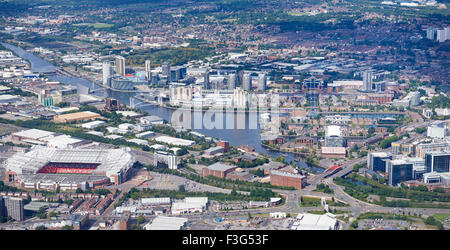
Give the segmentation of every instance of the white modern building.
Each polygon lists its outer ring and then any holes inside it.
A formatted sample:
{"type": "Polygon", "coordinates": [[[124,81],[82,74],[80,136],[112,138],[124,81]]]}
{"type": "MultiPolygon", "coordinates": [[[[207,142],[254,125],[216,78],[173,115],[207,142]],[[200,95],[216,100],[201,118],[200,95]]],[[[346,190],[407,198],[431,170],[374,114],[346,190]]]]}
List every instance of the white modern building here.
{"type": "Polygon", "coordinates": [[[333,214],[329,213],[323,214],[324,215],[305,213],[301,213],[296,217],[296,221],[293,224],[291,228],[293,230],[337,230],[339,226],[339,224],[337,220],[333,214]]]}
{"type": "Polygon", "coordinates": [[[427,135],[428,137],[437,138],[443,138],[447,136],[448,129],[445,121],[437,121],[433,123],[427,128],[427,135]]]}
{"type": "Polygon", "coordinates": [[[208,198],[206,197],[186,197],[183,201],[173,202],[172,204],[171,213],[174,214],[182,214],[199,212],[203,212],[207,208],[208,202],[208,198]]]}
{"type": "Polygon", "coordinates": [[[181,230],[185,227],[188,220],[187,218],[176,217],[158,216],[150,223],[146,224],[144,227],[145,230],[181,230]]]}

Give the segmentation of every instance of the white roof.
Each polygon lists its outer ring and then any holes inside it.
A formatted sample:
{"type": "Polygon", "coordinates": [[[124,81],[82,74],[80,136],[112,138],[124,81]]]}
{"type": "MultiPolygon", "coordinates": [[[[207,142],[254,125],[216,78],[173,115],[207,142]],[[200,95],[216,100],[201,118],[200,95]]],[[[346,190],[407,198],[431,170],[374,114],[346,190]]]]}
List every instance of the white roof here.
{"type": "Polygon", "coordinates": [[[346,151],[345,147],[322,147],[322,154],[345,154],[346,152],[346,151]]]}
{"type": "Polygon", "coordinates": [[[116,113],[121,114],[126,117],[135,117],[140,115],[142,114],[132,111],[116,111],[116,113]]]}
{"type": "Polygon", "coordinates": [[[306,213],[301,213],[303,214],[298,214],[297,219],[299,222],[295,229],[298,230],[330,230],[334,229],[335,225],[336,225],[337,221],[332,214],[326,214],[322,215],[306,213]]]}
{"type": "Polygon", "coordinates": [[[143,227],[147,230],[180,230],[185,224],[188,220],[187,218],[173,217],[162,216],[158,216],[151,222],[153,223],[149,223],[143,227]]]}
{"type": "Polygon", "coordinates": [[[331,126],[327,126],[326,135],[327,136],[331,137],[332,136],[341,137],[342,135],[341,127],[339,126],[333,125],[329,125],[331,126]]]}
{"type": "Polygon", "coordinates": [[[130,139],[126,141],[134,143],[141,145],[148,145],[148,141],[147,140],[137,139],[130,139]]]}
{"type": "Polygon", "coordinates": [[[85,141],[82,139],[74,138],[70,136],[66,135],[61,135],[59,136],[58,136],[48,139],[47,144],[52,147],[61,148],[65,148],[69,146],[70,145],[82,142],[85,141]]]}
{"type": "Polygon", "coordinates": [[[196,142],[189,140],[182,139],[180,138],[176,138],[168,136],[160,136],[154,139],[157,140],[155,141],[161,142],[178,146],[189,146],[194,144],[196,142]]]}
{"type": "Polygon", "coordinates": [[[39,140],[39,139],[51,136],[53,136],[55,133],[47,131],[36,129],[30,129],[28,130],[21,131],[19,132],[13,133],[13,135],[21,137],[29,138],[30,139],[39,140]]]}
{"type": "Polygon", "coordinates": [[[106,123],[105,121],[91,121],[93,122],[89,122],[82,124],[82,127],[89,128],[102,125],[106,123]]]}
{"type": "Polygon", "coordinates": [[[66,163],[89,163],[100,164],[93,172],[93,174],[100,172],[101,173],[105,172],[107,176],[125,171],[126,171],[134,164],[134,158],[130,152],[130,148],[110,149],[61,149],[39,146],[34,146],[29,152],[25,153],[20,152],[7,159],[5,164],[5,168],[18,174],[31,174],[35,173],[49,162],[66,163]]]}
{"type": "Polygon", "coordinates": [[[171,202],[171,199],[168,197],[163,197],[159,198],[143,198],[141,199],[141,203],[145,205],[165,204],[167,204],[171,202]]]}

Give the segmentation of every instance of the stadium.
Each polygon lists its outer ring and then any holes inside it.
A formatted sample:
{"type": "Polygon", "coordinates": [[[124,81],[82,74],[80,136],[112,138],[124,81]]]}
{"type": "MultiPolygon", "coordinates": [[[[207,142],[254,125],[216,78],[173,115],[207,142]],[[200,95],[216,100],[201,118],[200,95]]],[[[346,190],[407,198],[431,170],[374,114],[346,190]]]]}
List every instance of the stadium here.
{"type": "Polygon", "coordinates": [[[19,183],[23,188],[44,189],[55,189],[58,187],[61,189],[92,188],[103,185],[111,184],[120,184],[126,181],[130,170],[135,160],[131,153],[129,148],[111,149],[62,149],[39,146],[33,146],[29,152],[24,153],[20,152],[11,157],[3,164],[6,171],[5,181],[11,183],[19,183]]]}

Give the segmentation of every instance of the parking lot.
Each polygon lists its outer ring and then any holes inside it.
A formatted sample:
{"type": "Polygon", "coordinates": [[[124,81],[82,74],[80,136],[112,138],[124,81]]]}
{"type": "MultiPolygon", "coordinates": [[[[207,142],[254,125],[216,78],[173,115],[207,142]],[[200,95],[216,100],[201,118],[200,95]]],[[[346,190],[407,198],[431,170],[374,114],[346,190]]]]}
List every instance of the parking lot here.
{"type": "Polygon", "coordinates": [[[150,172],[150,175],[154,178],[150,181],[146,182],[146,187],[151,189],[174,190],[178,190],[179,186],[184,185],[186,191],[191,192],[211,192],[230,193],[232,190],[224,189],[220,188],[199,183],[189,180],[183,177],[165,174],[154,172],[150,172]]]}

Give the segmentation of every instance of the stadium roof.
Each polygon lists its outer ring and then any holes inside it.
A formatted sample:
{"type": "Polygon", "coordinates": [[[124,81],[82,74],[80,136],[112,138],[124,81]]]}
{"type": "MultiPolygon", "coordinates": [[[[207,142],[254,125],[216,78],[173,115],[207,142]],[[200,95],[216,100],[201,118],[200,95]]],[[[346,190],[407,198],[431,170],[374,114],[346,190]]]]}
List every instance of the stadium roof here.
{"type": "Polygon", "coordinates": [[[103,180],[108,177],[96,175],[87,175],[67,174],[24,174],[17,177],[24,183],[42,183],[53,184],[57,183],[62,184],[78,184],[88,182],[95,182],[103,180]]]}
{"type": "Polygon", "coordinates": [[[117,174],[130,168],[134,162],[134,158],[130,153],[130,148],[110,149],[61,149],[38,146],[34,146],[29,152],[25,153],[19,152],[8,159],[5,164],[5,169],[12,171],[18,174],[35,174],[40,169],[51,162],[58,163],[83,163],[100,164],[92,173],[106,173],[106,175],[117,174]]]}

